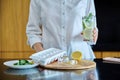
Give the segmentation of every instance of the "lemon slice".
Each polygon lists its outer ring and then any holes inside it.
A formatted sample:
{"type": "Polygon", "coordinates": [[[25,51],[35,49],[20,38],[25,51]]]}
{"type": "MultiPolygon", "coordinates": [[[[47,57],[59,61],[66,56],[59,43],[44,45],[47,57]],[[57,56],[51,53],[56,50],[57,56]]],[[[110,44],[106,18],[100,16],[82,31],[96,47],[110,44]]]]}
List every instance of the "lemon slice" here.
{"type": "Polygon", "coordinates": [[[84,39],[88,40],[92,40],[92,38],[93,32],[92,34],[93,29],[90,27],[88,27],[83,30],[83,35],[84,39]]]}
{"type": "Polygon", "coordinates": [[[73,51],[71,55],[72,59],[80,61],[82,58],[82,53],[79,51],[75,51],[74,53],[73,51]]]}

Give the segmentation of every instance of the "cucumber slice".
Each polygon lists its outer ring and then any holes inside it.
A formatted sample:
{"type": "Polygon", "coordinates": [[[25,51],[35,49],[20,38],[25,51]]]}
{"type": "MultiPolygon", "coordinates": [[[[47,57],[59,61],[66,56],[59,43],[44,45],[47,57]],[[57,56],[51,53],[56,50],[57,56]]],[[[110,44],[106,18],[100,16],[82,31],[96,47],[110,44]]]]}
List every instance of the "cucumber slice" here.
{"type": "Polygon", "coordinates": [[[34,62],[30,62],[27,60],[22,59],[20,60],[19,61],[19,62],[13,64],[16,65],[32,65],[33,63],[34,62]]]}

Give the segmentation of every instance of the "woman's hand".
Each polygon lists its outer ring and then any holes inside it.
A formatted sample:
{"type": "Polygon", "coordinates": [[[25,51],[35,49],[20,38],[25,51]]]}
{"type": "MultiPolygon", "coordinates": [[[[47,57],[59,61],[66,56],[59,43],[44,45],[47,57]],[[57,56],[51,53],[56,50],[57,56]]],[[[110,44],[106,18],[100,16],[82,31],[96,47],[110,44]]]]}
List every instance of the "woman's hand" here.
{"type": "Polygon", "coordinates": [[[96,44],[96,42],[98,38],[98,32],[97,28],[94,28],[93,31],[93,40],[96,44]]]}
{"type": "MultiPolygon", "coordinates": [[[[98,38],[98,32],[97,28],[94,28],[92,32],[93,41],[92,39],[92,41],[96,43],[96,42],[98,38]]],[[[81,35],[84,36],[83,32],[82,31],[81,35]]],[[[84,39],[84,41],[88,41],[90,40],[84,39]]]]}
{"type": "Polygon", "coordinates": [[[44,50],[41,43],[35,43],[33,46],[34,50],[37,52],[44,50]]]}

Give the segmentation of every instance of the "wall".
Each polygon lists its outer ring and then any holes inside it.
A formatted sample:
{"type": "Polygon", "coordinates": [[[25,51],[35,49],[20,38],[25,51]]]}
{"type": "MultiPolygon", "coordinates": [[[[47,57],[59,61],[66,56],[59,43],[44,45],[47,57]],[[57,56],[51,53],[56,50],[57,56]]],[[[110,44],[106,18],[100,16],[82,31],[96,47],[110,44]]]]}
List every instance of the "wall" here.
{"type": "Polygon", "coordinates": [[[27,57],[34,52],[33,51],[33,49],[32,51],[26,43],[27,40],[25,32],[27,22],[28,18],[29,6],[29,0],[0,0],[0,57],[5,58],[9,58],[14,57],[16,58],[27,57]]]}
{"type": "MultiPolygon", "coordinates": [[[[25,32],[26,28],[27,21],[28,19],[29,7],[29,2],[31,1],[27,0],[0,0],[0,58],[27,58],[33,53],[35,52],[26,44],[26,42],[27,40],[25,32]]],[[[120,52],[97,52],[96,50],[95,54],[97,58],[99,58],[109,56],[120,56],[120,52]]]]}
{"type": "Polygon", "coordinates": [[[118,3],[117,5],[118,1],[110,0],[94,0],[96,5],[96,10],[97,22],[97,26],[99,30],[99,38],[97,42],[97,46],[96,44],[94,48],[94,45],[93,48],[94,50],[105,51],[120,51],[120,32],[119,34],[120,30],[119,32],[120,28],[120,10],[119,6],[120,6],[118,3]]]}

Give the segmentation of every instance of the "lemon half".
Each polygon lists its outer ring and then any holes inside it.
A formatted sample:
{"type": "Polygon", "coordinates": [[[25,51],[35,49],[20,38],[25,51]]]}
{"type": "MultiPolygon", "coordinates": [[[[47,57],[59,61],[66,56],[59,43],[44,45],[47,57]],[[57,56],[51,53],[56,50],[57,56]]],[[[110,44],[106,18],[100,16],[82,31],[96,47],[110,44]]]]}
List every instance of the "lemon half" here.
{"type": "Polygon", "coordinates": [[[72,59],[80,61],[82,58],[82,53],[79,51],[74,51],[76,52],[72,52],[71,57],[72,59]]]}
{"type": "Polygon", "coordinates": [[[92,38],[93,34],[92,32],[93,30],[91,27],[89,28],[90,27],[86,28],[83,30],[83,33],[84,39],[88,40],[92,40],[93,36],[92,38]]]}

